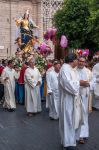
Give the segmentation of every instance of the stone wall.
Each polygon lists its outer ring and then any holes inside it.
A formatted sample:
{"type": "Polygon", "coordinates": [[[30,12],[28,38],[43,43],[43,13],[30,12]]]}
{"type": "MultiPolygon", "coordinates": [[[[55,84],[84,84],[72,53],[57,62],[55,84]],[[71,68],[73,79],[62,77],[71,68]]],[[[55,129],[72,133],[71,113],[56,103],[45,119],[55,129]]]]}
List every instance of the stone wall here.
{"type": "Polygon", "coordinates": [[[30,10],[30,18],[34,20],[36,24],[40,27],[39,32],[39,36],[42,36],[43,32],[43,19],[41,11],[41,4],[40,0],[0,0],[0,53],[0,58],[6,58],[14,54],[16,50],[16,45],[14,44],[15,40],[17,37],[17,30],[18,30],[15,23],[14,18],[18,17],[23,16],[23,15],[27,9],[30,10]],[[2,46],[4,46],[4,48],[1,47],[2,46]],[[7,53],[8,50],[8,55],[7,53]]]}

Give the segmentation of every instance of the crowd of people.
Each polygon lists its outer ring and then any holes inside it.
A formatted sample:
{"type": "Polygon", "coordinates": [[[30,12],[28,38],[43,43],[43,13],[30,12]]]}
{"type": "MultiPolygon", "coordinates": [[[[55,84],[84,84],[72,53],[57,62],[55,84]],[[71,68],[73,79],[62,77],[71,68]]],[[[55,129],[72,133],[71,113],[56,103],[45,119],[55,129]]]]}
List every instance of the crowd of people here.
{"type": "Polygon", "coordinates": [[[67,55],[64,60],[57,60],[49,61],[45,70],[41,73],[35,65],[35,59],[33,58],[29,59],[27,62],[23,62],[22,67],[15,65],[13,60],[3,60],[0,65],[0,99],[1,105],[3,102],[3,107],[7,109],[8,111],[13,112],[16,108],[16,103],[20,104],[25,105],[26,111],[28,116],[31,117],[36,114],[42,112],[41,103],[42,99],[46,98],[46,106],[49,110],[49,118],[52,120],[59,120],[59,128],[62,146],[68,150],[75,150],[78,141],[81,144],[85,144],[89,136],[89,131],[88,116],[89,112],[91,112],[93,108],[99,110],[99,91],[98,93],[99,85],[99,51],[93,58],[93,63],[89,63],[92,65],[88,65],[88,59],[83,56],[78,57],[73,53],[67,55]]]}

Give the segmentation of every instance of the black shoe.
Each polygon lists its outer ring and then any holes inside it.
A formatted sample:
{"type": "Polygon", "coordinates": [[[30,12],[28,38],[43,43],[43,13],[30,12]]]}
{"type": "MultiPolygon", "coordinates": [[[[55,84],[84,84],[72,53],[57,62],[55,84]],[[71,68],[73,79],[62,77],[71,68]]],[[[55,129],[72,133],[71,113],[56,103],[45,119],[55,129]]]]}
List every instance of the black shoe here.
{"type": "Polygon", "coordinates": [[[23,103],[19,102],[20,105],[24,105],[24,103],[22,102],[23,103]]]}
{"type": "Polygon", "coordinates": [[[50,117],[50,120],[56,120],[54,118],[50,117]]]}
{"type": "Polygon", "coordinates": [[[99,109],[98,108],[92,107],[92,110],[97,111],[99,111],[99,109]]]}
{"type": "Polygon", "coordinates": [[[85,144],[88,140],[88,138],[83,138],[85,142],[85,144]]]}
{"type": "Polygon", "coordinates": [[[11,112],[15,111],[15,109],[8,109],[9,112],[11,112]]]}
{"type": "Polygon", "coordinates": [[[74,146],[70,146],[65,148],[67,149],[65,150],[76,150],[76,147],[74,146]]]}

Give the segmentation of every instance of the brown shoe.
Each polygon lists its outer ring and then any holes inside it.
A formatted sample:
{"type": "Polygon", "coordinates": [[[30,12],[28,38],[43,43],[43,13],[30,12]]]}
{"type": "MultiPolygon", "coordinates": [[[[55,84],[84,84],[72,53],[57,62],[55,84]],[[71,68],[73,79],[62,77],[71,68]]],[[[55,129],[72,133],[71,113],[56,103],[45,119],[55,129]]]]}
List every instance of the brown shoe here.
{"type": "Polygon", "coordinates": [[[85,140],[82,138],[80,138],[79,143],[80,144],[85,144],[85,140]]]}
{"type": "Polygon", "coordinates": [[[27,113],[28,116],[31,117],[34,115],[31,113],[27,113]]]}

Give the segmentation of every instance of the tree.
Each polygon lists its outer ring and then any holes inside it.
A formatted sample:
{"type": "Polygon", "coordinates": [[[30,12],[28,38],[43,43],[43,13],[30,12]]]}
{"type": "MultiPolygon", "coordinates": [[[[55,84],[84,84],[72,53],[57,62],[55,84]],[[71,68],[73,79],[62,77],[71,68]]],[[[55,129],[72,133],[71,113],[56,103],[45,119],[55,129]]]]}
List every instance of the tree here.
{"type": "Polygon", "coordinates": [[[96,0],[92,0],[90,4],[90,15],[88,28],[89,34],[89,38],[91,42],[92,40],[93,45],[92,46],[94,49],[95,47],[97,51],[99,47],[99,2],[96,0]]]}
{"type": "MultiPolygon", "coordinates": [[[[72,48],[92,48],[92,44],[93,45],[98,48],[97,43],[98,32],[94,34],[94,31],[95,33],[98,30],[99,26],[97,24],[99,15],[97,14],[95,18],[94,19],[93,23],[91,25],[92,19],[92,13],[91,15],[92,9],[92,4],[95,3],[96,0],[65,0],[61,9],[57,11],[54,17],[54,24],[55,26],[58,30],[57,34],[57,38],[60,39],[61,35],[63,35],[63,34],[67,36],[69,43],[69,47],[72,48]],[[94,30],[94,26],[95,28],[96,31],[95,32],[94,30]],[[94,39],[93,40],[93,35],[94,35],[94,39]]],[[[94,6],[95,8],[95,5],[94,6]]]]}

